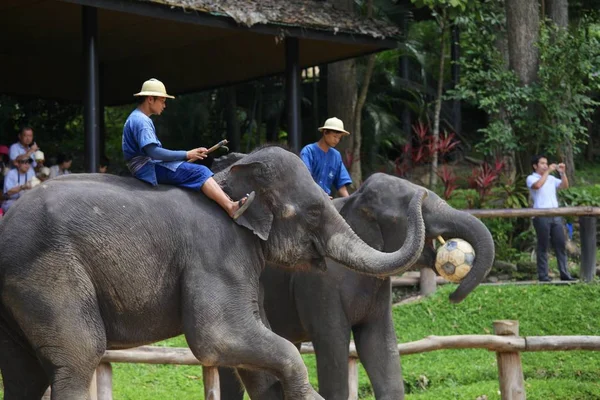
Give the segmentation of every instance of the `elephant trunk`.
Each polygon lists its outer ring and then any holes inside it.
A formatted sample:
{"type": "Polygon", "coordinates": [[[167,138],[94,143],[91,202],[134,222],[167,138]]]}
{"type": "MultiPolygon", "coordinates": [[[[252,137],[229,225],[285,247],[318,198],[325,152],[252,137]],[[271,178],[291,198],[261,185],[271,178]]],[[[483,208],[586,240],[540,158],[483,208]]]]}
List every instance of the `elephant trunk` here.
{"type": "Polygon", "coordinates": [[[439,218],[445,221],[450,221],[452,223],[445,225],[451,227],[438,233],[443,235],[446,239],[455,238],[459,238],[465,240],[471,244],[475,252],[475,258],[473,266],[467,275],[461,282],[458,287],[450,296],[450,301],[456,303],[461,301],[486,277],[492,266],[494,260],[495,250],[493,238],[485,225],[477,218],[466,212],[453,209],[444,203],[443,211],[438,214],[439,218]]]}
{"type": "Polygon", "coordinates": [[[422,212],[422,203],[427,194],[426,190],[419,190],[414,196],[409,204],[408,215],[407,237],[412,240],[406,240],[400,249],[392,253],[385,253],[375,250],[362,241],[349,227],[341,216],[336,213],[325,225],[325,247],[327,256],[355,271],[369,275],[383,277],[401,273],[409,269],[418,259],[423,249],[425,238],[425,227],[422,212]]]}

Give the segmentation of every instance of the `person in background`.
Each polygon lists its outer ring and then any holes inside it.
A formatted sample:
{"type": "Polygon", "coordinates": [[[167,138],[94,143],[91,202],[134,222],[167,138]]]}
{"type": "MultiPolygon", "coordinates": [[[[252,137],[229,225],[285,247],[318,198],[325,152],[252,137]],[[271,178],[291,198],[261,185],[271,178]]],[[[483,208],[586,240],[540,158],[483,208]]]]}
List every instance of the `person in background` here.
{"type": "MultiPolygon", "coordinates": [[[[556,255],[561,281],[576,281],[568,272],[567,267],[566,240],[564,230],[564,222],[562,217],[551,217],[533,217],[533,223],[537,237],[537,247],[536,252],[538,276],[539,281],[546,282],[552,281],[548,274],[548,248],[551,243],[556,255]]],[[[564,163],[548,165],[548,159],[542,155],[532,157],[531,164],[534,172],[526,178],[526,183],[533,201],[533,208],[543,209],[548,208],[558,208],[557,190],[569,188],[569,184],[564,163]],[[553,171],[559,173],[560,179],[552,175],[553,171]]]]}
{"type": "Polygon", "coordinates": [[[17,158],[14,162],[15,168],[10,170],[5,177],[3,188],[4,200],[2,204],[2,208],[5,214],[12,204],[22,195],[24,191],[31,189],[32,185],[31,182],[34,177],[34,171],[31,166],[32,161],[29,154],[22,154],[17,156],[17,158]]]}
{"type": "Polygon", "coordinates": [[[101,156],[98,170],[99,173],[107,173],[109,165],[110,165],[110,160],[105,156],[101,156]]]}
{"type": "Polygon", "coordinates": [[[50,172],[50,168],[46,167],[42,167],[38,173],[37,172],[36,177],[41,181],[39,182],[43,182],[49,179],[50,172]]]}
{"type": "Polygon", "coordinates": [[[331,197],[331,188],[333,184],[341,197],[348,197],[349,195],[346,185],[353,183],[347,170],[342,161],[341,154],[335,148],[342,138],[342,137],[351,134],[344,129],[343,121],[334,117],[326,120],[324,125],[318,129],[322,134],[321,138],[318,142],[307,145],[302,149],[300,154],[301,158],[307,167],[314,181],[331,197]]]}
{"type": "Polygon", "coordinates": [[[206,166],[192,163],[194,161],[203,159],[207,157],[207,149],[203,147],[188,150],[175,151],[164,149],[156,134],[155,125],[149,116],[162,114],[166,106],[166,98],[175,98],[167,94],[165,85],[155,78],[144,81],[141,91],[133,95],[139,99],[137,108],[128,116],[123,129],[122,146],[125,161],[133,176],[154,186],[158,184],[168,184],[203,192],[209,198],[221,206],[231,218],[236,219],[240,217],[255,199],[255,191],[238,201],[233,201],[212,177],[213,173],[206,166]]]}
{"type": "Polygon", "coordinates": [[[9,154],[9,149],[8,147],[4,145],[0,145],[0,187],[3,187],[4,178],[5,176],[9,171],[11,166],[10,167],[9,154]]]}
{"type": "Polygon", "coordinates": [[[18,142],[14,143],[10,148],[9,157],[12,164],[16,160],[17,156],[24,154],[32,158],[32,163],[35,168],[36,163],[33,159],[33,155],[39,148],[33,139],[33,129],[29,126],[22,127],[18,136],[18,142]]]}
{"type": "Polygon", "coordinates": [[[57,164],[51,167],[50,168],[50,173],[49,178],[51,179],[59,176],[64,175],[70,174],[70,170],[72,163],[72,156],[68,154],[59,154],[57,157],[57,164]]]}
{"type": "Polygon", "coordinates": [[[37,151],[33,153],[33,158],[36,164],[34,167],[36,174],[40,172],[41,169],[45,167],[45,157],[44,153],[40,150],[37,150],[37,151]]]}

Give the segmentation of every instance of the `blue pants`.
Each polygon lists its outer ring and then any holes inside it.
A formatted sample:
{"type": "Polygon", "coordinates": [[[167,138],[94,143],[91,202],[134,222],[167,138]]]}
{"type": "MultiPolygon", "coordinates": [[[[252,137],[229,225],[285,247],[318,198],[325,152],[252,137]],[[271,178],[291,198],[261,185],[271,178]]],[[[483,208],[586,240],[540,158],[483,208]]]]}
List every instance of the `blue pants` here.
{"type": "Polygon", "coordinates": [[[157,180],[158,184],[168,184],[191,189],[199,191],[206,181],[207,180],[214,175],[206,166],[187,162],[184,162],[174,171],[157,164],[155,168],[157,180]]]}

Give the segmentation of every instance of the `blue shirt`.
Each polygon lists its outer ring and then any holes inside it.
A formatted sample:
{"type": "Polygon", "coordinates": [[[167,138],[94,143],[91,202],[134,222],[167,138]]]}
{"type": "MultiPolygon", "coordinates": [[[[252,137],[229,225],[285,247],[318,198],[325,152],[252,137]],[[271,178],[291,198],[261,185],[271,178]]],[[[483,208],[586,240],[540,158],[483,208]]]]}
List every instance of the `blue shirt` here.
{"type": "Polygon", "coordinates": [[[530,194],[533,200],[533,208],[558,208],[557,189],[560,185],[562,181],[552,175],[548,175],[544,184],[537,190],[532,188],[532,185],[541,179],[541,175],[535,172],[527,177],[526,182],[528,189],[529,187],[530,194]]]}
{"type": "Polygon", "coordinates": [[[331,147],[326,153],[319,147],[317,143],[307,145],[303,148],[300,154],[301,158],[306,165],[314,180],[329,196],[331,193],[331,186],[334,184],[337,190],[346,185],[352,183],[349,173],[343,164],[340,152],[331,147]]]}
{"type": "MultiPolygon", "coordinates": [[[[28,173],[20,173],[16,168],[9,171],[5,177],[4,181],[4,185],[3,192],[5,194],[11,189],[17,186],[22,185],[26,183],[32,179],[36,175],[34,170],[31,166],[27,172],[28,173]]],[[[23,194],[23,190],[8,197],[8,199],[4,201],[2,205],[2,209],[6,212],[11,205],[23,194]]]]}
{"type": "MultiPolygon", "coordinates": [[[[143,148],[150,144],[155,144],[160,147],[163,147],[156,135],[155,127],[152,120],[142,112],[136,108],[129,116],[125,123],[123,130],[122,147],[125,161],[128,162],[135,157],[148,157],[143,148]]],[[[157,184],[155,169],[155,164],[159,164],[173,171],[175,171],[184,161],[163,162],[159,160],[150,159],[147,163],[133,173],[135,177],[156,186],[157,184]]]]}

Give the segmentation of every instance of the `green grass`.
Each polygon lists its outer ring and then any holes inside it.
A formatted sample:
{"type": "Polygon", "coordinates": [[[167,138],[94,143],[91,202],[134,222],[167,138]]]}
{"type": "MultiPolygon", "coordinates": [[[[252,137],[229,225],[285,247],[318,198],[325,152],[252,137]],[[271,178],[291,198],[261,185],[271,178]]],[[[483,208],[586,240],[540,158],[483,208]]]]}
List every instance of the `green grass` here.
{"type": "MultiPolygon", "coordinates": [[[[430,335],[492,334],[492,322],[501,319],[515,319],[520,321],[520,334],[524,336],[557,335],[600,335],[600,284],[579,284],[568,286],[550,285],[479,287],[461,304],[450,304],[446,298],[456,285],[442,286],[435,295],[420,302],[394,308],[394,320],[399,340],[404,342],[417,340],[430,335]]],[[[444,350],[427,353],[403,356],[402,361],[407,400],[474,399],[485,394],[489,400],[500,399],[495,354],[486,350],[444,350]]],[[[600,399],[600,353],[588,351],[554,352],[521,353],[528,400],[600,399]]],[[[114,364],[114,400],[203,398],[201,367],[114,364]]],[[[359,387],[360,399],[374,399],[366,374],[361,367],[359,387]]],[[[315,358],[308,355],[303,358],[309,370],[311,383],[317,388],[315,358]]],[[[185,339],[179,337],[160,343],[160,345],[179,347],[185,346],[185,339]]]]}

